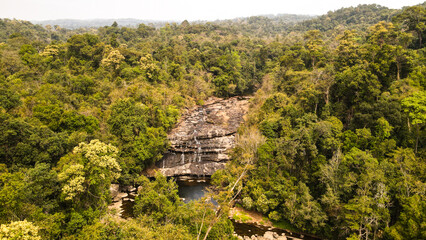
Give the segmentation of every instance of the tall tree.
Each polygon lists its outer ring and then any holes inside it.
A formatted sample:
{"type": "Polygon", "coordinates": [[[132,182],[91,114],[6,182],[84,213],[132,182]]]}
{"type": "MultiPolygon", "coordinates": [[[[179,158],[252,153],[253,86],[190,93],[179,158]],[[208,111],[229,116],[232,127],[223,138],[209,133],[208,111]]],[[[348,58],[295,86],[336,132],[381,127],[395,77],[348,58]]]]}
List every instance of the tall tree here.
{"type": "Polygon", "coordinates": [[[407,112],[412,125],[414,125],[416,129],[415,151],[417,154],[420,135],[421,128],[426,124],[426,91],[419,91],[417,92],[416,92],[411,96],[403,99],[401,103],[403,107],[405,112],[407,112]]]}

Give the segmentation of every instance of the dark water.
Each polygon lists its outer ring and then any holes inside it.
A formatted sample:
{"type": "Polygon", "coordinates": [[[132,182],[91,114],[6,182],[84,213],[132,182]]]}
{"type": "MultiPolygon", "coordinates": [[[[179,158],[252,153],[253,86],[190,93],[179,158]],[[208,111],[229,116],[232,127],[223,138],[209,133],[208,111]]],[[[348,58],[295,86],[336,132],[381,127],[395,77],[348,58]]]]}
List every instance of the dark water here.
{"type": "Polygon", "coordinates": [[[210,179],[206,178],[200,178],[198,179],[193,179],[181,181],[179,180],[177,181],[178,187],[178,194],[181,199],[186,203],[187,203],[193,200],[197,200],[203,197],[204,197],[207,192],[206,188],[210,186],[210,179]]]}
{"type": "MultiPolygon", "coordinates": [[[[197,179],[181,180],[177,180],[176,182],[178,186],[178,194],[181,199],[186,203],[190,202],[192,200],[197,200],[205,196],[207,186],[210,186],[210,178],[199,178],[197,179]]],[[[123,200],[121,208],[123,210],[121,214],[122,218],[134,218],[133,207],[136,202],[129,200],[123,200]]],[[[134,200],[135,196],[129,193],[128,197],[134,200]]]]}
{"type": "Polygon", "coordinates": [[[121,214],[122,217],[125,218],[133,218],[134,216],[133,211],[133,207],[135,202],[133,201],[128,200],[124,200],[122,201],[122,205],[121,207],[123,211],[121,214]]]}

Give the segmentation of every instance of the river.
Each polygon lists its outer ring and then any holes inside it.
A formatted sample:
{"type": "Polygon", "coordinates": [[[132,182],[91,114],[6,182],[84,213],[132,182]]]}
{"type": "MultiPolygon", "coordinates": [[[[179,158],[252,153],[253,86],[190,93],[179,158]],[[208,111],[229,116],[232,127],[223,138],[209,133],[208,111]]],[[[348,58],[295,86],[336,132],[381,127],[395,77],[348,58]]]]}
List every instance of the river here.
{"type": "Polygon", "coordinates": [[[197,200],[205,196],[207,187],[210,186],[210,178],[204,177],[205,178],[199,177],[201,178],[182,180],[177,180],[178,190],[178,194],[181,199],[186,203],[187,203],[193,200],[197,200]]]}
{"type": "MultiPolygon", "coordinates": [[[[234,230],[237,235],[242,236],[246,236],[251,237],[252,235],[263,236],[266,231],[274,232],[280,234],[285,233],[288,239],[296,239],[317,240],[321,238],[301,233],[297,233],[282,229],[276,228],[271,228],[266,226],[258,225],[251,223],[245,223],[237,222],[230,218],[234,226],[234,230]]],[[[203,178],[190,178],[177,180],[178,190],[179,197],[186,203],[187,203],[193,200],[197,200],[205,196],[207,189],[210,185],[210,178],[205,177],[203,178]]],[[[130,200],[125,200],[121,207],[123,210],[122,217],[126,218],[130,217],[134,217],[132,209],[135,202],[130,200]]]]}

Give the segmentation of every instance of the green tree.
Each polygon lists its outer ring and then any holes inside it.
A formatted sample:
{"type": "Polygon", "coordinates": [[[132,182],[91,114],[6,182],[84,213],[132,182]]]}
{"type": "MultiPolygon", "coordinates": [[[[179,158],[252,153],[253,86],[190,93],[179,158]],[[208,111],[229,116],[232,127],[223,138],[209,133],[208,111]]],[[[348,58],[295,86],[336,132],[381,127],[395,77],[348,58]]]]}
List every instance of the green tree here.
{"type": "Polygon", "coordinates": [[[144,104],[138,103],[131,99],[123,99],[115,103],[111,108],[111,113],[107,122],[111,129],[111,133],[118,137],[121,143],[122,155],[129,160],[129,167],[132,166],[132,171],[139,172],[144,167],[160,159],[167,146],[165,127],[171,127],[176,119],[176,112],[171,108],[167,111],[154,111],[144,104]]]}
{"type": "Polygon", "coordinates": [[[318,63],[324,55],[324,43],[322,39],[321,32],[318,30],[311,30],[306,32],[304,36],[305,42],[305,47],[308,51],[310,56],[311,62],[311,66],[314,70],[318,63]]]}
{"type": "Polygon", "coordinates": [[[339,40],[339,45],[336,50],[335,57],[336,55],[336,61],[335,65],[337,70],[343,70],[347,68],[351,67],[357,64],[361,63],[360,58],[360,47],[356,40],[357,35],[353,31],[345,30],[343,34],[338,36],[336,40],[339,40]]]}
{"type": "Polygon", "coordinates": [[[413,6],[405,9],[400,13],[393,18],[393,21],[396,21],[397,23],[401,23],[403,27],[405,30],[415,32],[418,38],[419,42],[418,48],[422,48],[423,44],[423,37],[425,33],[426,27],[426,8],[423,6],[413,6]]]}
{"type": "Polygon", "coordinates": [[[380,169],[378,161],[367,152],[362,151],[354,147],[350,152],[346,154],[342,162],[342,166],[345,172],[343,185],[346,196],[342,197],[351,199],[344,205],[345,211],[345,221],[347,225],[356,235],[360,239],[369,239],[371,236],[376,237],[379,230],[382,231],[388,225],[390,220],[389,205],[388,187],[385,185],[384,172],[380,169]]]}
{"type": "Polygon", "coordinates": [[[9,89],[0,88],[0,106],[4,108],[7,111],[9,111],[14,108],[20,105],[21,104],[21,100],[18,94],[9,90],[9,89]]]}
{"type": "Polygon", "coordinates": [[[144,214],[156,221],[163,222],[168,222],[173,219],[173,215],[178,207],[182,203],[177,193],[178,193],[177,185],[172,179],[168,180],[165,176],[158,172],[157,172],[155,176],[155,181],[149,181],[146,177],[142,176],[138,179],[141,183],[141,191],[135,201],[134,212],[136,216],[144,214]]]}
{"type": "Polygon", "coordinates": [[[403,99],[401,103],[403,108],[404,108],[404,111],[408,113],[408,116],[411,121],[411,124],[415,126],[416,128],[415,153],[416,152],[417,153],[420,135],[421,128],[425,125],[426,121],[426,91],[418,91],[420,92],[416,92],[411,96],[403,99]]]}
{"type": "Polygon", "coordinates": [[[407,239],[422,239],[426,238],[426,228],[425,224],[426,220],[425,218],[426,206],[426,201],[424,196],[414,195],[410,197],[405,197],[401,199],[402,211],[399,216],[397,222],[388,230],[388,234],[394,239],[398,240],[407,239]]]}

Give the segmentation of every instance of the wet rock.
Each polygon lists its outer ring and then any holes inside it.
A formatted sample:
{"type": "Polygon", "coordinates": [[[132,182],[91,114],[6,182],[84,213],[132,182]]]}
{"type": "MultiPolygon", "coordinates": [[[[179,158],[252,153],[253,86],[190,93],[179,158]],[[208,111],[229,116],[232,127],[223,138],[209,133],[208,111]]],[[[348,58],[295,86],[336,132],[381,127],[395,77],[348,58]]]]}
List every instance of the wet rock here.
{"type": "Polygon", "coordinates": [[[239,239],[250,240],[287,240],[287,238],[284,233],[280,236],[278,233],[270,231],[266,231],[263,236],[254,235],[250,236],[239,236],[237,235],[239,239]]]}
{"type": "Polygon", "coordinates": [[[115,202],[109,205],[108,208],[111,211],[116,212],[114,213],[121,217],[121,215],[123,211],[121,208],[122,208],[122,201],[117,201],[119,202],[115,202]]]}
{"type": "Polygon", "coordinates": [[[111,196],[113,199],[116,197],[119,192],[119,184],[111,184],[110,186],[110,190],[111,196]]]}
{"type": "Polygon", "coordinates": [[[132,192],[134,189],[136,192],[136,188],[133,186],[121,186],[121,191],[126,192],[132,192]]]}
{"type": "Polygon", "coordinates": [[[274,232],[266,231],[263,237],[264,239],[269,240],[273,240],[275,239],[274,232]]]}
{"type": "Polygon", "coordinates": [[[235,146],[235,135],[239,126],[243,121],[248,108],[248,98],[235,98],[221,99],[216,98],[209,101],[204,105],[190,110],[183,115],[178,125],[172,130],[168,136],[171,145],[168,151],[157,165],[160,171],[167,176],[196,175],[211,175],[216,171],[224,167],[224,162],[229,161],[229,151],[235,146]]]}
{"type": "Polygon", "coordinates": [[[128,194],[124,192],[119,192],[115,197],[114,196],[112,201],[115,202],[121,201],[123,199],[129,196],[128,195],[128,194]]]}
{"type": "Polygon", "coordinates": [[[225,163],[221,162],[217,163],[218,162],[206,162],[202,163],[189,163],[182,165],[168,168],[164,168],[160,171],[166,176],[192,175],[204,176],[208,176],[212,175],[216,171],[225,167],[225,163]]]}

